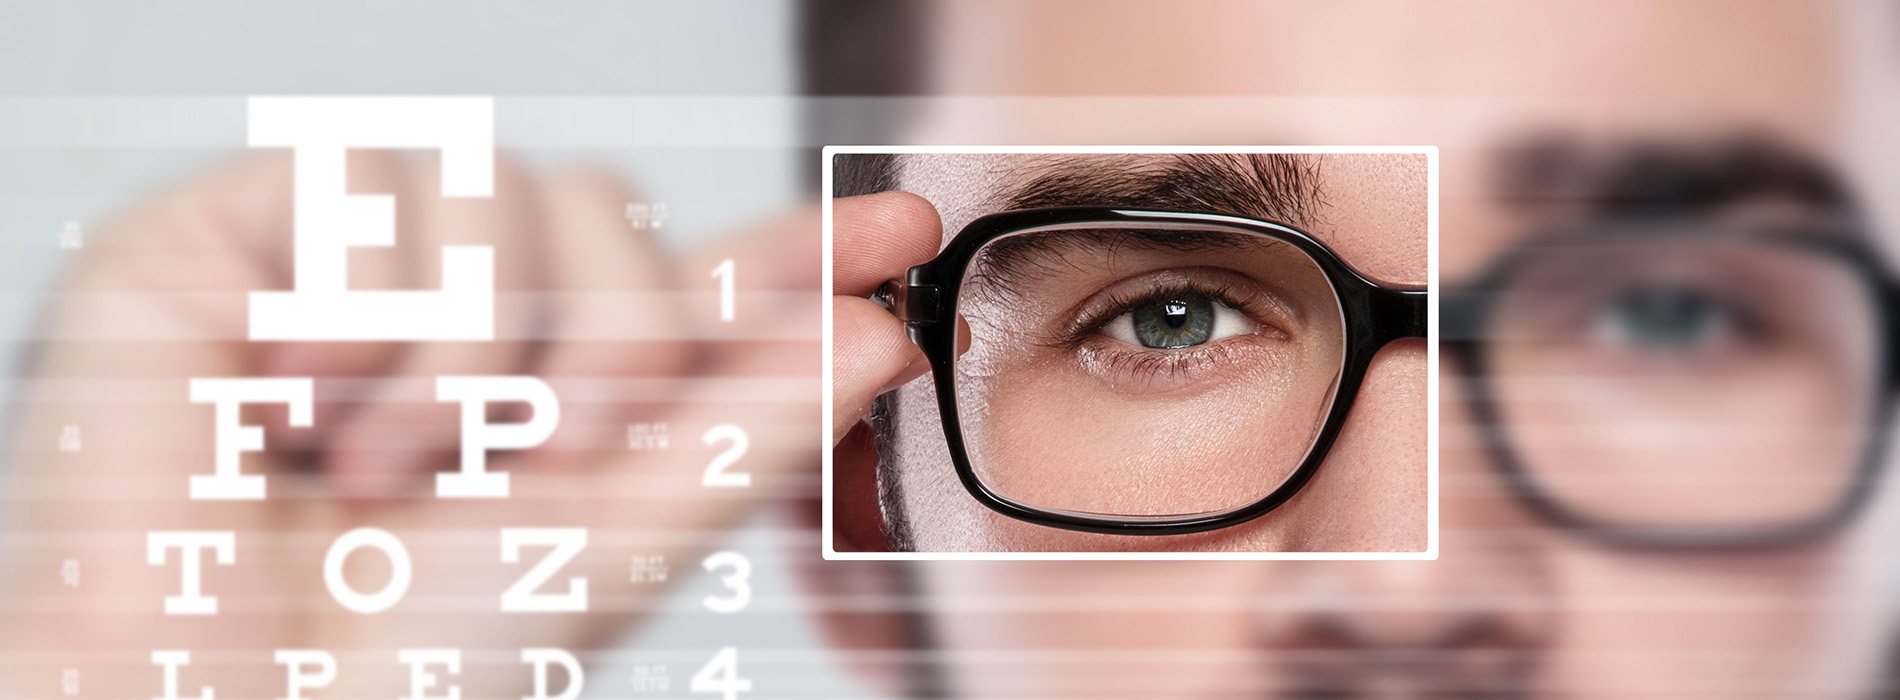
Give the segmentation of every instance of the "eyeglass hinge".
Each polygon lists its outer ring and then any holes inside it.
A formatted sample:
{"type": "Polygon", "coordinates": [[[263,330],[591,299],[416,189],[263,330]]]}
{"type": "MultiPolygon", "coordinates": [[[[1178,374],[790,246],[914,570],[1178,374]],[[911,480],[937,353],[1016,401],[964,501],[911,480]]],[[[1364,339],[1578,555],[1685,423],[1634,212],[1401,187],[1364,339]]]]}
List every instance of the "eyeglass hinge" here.
{"type": "Polygon", "coordinates": [[[893,280],[880,289],[877,295],[879,301],[902,321],[917,324],[929,324],[938,320],[938,308],[941,298],[940,288],[935,285],[918,285],[906,284],[893,280]]]}
{"type": "Polygon", "coordinates": [[[933,285],[908,285],[901,304],[902,318],[908,322],[919,323],[933,323],[938,320],[938,309],[940,301],[940,287],[933,285]]]}

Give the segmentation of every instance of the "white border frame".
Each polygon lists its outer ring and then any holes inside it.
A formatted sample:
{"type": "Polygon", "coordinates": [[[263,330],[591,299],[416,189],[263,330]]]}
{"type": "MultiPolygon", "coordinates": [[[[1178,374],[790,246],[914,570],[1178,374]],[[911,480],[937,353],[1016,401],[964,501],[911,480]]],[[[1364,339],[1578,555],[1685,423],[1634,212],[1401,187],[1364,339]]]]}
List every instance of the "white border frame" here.
{"type": "Polygon", "coordinates": [[[1428,461],[1427,546],[1422,552],[879,552],[839,552],[833,548],[833,448],[823,447],[821,546],[824,560],[986,561],[1025,560],[1437,560],[1439,549],[1439,339],[1440,309],[1439,259],[1439,154],[1437,146],[1069,146],[1040,147],[1004,146],[861,146],[825,146],[822,150],[823,323],[822,338],[823,445],[833,445],[833,316],[830,296],[833,285],[833,156],[839,154],[1157,154],[1215,153],[1353,154],[1421,154],[1427,156],[1428,182],[1428,259],[1427,286],[1429,290],[1427,356],[1428,461]]]}

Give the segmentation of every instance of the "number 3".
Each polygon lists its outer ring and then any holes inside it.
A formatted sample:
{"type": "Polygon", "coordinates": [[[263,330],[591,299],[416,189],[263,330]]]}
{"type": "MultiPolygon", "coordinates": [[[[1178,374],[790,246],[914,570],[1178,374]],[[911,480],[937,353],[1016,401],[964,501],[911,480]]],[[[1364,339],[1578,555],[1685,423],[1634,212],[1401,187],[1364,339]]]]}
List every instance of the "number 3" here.
{"type": "Polygon", "coordinates": [[[711,572],[723,567],[730,567],[733,573],[721,577],[721,583],[732,592],[729,597],[722,598],[716,595],[707,595],[702,602],[707,608],[716,613],[727,614],[737,613],[747,607],[752,597],[752,591],[748,581],[752,568],[748,558],[741,553],[730,551],[720,551],[706,558],[703,563],[704,569],[711,572]]]}

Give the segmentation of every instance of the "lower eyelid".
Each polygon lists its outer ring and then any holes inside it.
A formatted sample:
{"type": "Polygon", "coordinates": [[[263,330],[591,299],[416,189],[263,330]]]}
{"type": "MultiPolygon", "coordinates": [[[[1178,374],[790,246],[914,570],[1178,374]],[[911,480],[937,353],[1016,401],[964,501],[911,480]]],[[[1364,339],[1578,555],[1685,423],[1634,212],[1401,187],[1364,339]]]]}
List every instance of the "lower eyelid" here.
{"type": "Polygon", "coordinates": [[[1080,369],[1103,382],[1105,387],[1117,393],[1146,395],[1182,391],[1197,391],[1242,377],[1261,368],[1297,361],[1297,355],[1291,356],[1272,350],[1268,344],[1253,336],[1238,336],[1179,350],[1150,349],[1102,339],[1082,344],[1076,351],[1080,369]]]}

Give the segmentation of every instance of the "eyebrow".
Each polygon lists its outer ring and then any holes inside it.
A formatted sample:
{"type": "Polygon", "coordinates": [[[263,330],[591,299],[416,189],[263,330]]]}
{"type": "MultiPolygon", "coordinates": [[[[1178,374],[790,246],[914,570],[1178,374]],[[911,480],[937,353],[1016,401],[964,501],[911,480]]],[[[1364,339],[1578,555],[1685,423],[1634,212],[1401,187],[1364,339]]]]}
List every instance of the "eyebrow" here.
{"type": "Polygon", "coordinates": [[[966,271],[964,286],[966,291],[990,303],[1012,301],[1021,286],[1067,272],[1101,270],[1104,260],[1111,260],[1122,251],[1157,251],[1183,255],[1209,252],[1251,250],[1288,244],[1271,238],[1221,230],[1191,231],[1140,229],[1082,229],[1044,232],[1001,238],[987,245],[966,271]]]}
{"type": "Polygon", "coordinates": [[[1004,209],[1091,205],[1220,213],[1266,220],[1303,229],[1313,227],[1324,204],[1320,160],[1307,154],[1258,154],[1072,155],[1034,160],[1015,172],[1029,174],[1029,180],[1003,193],[1004,209]]]}
{"type": "Polygon", "coordinates": [[[1580,216],[1596,219],[1714,216],[1733,206],[1755,201],[1781,199],[1808,208],[1821,215],[1851,218],[1859,210],[1838,171],[1814,154],[1765,134],[1745,133],[1704,140],[1638,140],[1591,148],[1565,135],[1541,135],[1504,148],[1498,158],[1496,190],[1507,207],[1524,210],[1557,205],[1575,210],[1580,216]]]}

